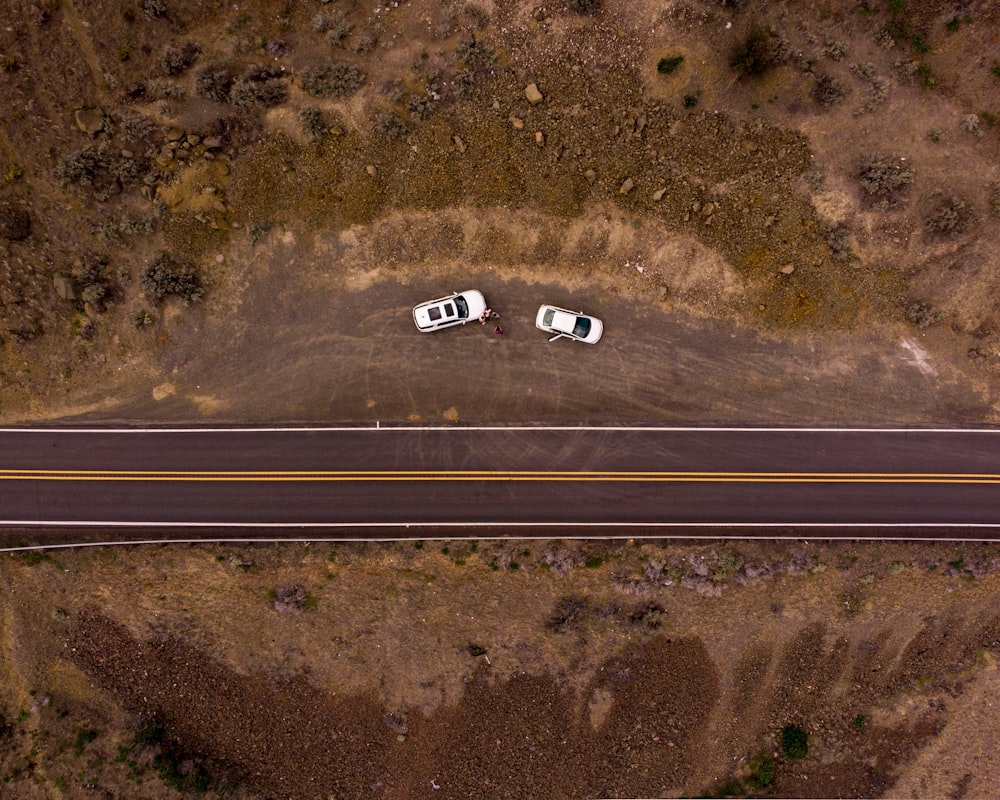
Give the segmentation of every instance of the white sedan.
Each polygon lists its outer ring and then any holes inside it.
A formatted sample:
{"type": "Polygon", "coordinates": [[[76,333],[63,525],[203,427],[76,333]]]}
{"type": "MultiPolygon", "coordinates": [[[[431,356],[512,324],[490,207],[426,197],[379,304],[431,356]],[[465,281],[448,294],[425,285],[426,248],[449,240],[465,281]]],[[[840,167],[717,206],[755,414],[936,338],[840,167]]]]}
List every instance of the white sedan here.
{"type": "Polygon", "coordinates": [[[475,289],[458,293],[454,293],[444,297],[422,303],[413,308],[413,319],[418,330],[422,332],[431,332],[454,325],[465,324],[471,320],[478,320],[487,307],[483,294],[475,289]]]}
{"type": "Polygon", "coordinates": [[[552,334],[549,341],[563,337],[591,344],[597,343],[601,338],[603,331],[603,324],[599,319],[579,312],[575,312],[549,305],[542,305],[537,312],[535,324],[537,328],[552,334]]]}

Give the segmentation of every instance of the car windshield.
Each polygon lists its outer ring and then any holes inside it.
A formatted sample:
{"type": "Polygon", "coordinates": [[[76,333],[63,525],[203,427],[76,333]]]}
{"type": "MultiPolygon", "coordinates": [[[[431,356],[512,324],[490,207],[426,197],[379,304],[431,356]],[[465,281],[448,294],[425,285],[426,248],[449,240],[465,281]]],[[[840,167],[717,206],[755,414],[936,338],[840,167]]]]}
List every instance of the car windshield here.
{"type": "Polygon", "coordinates": [[[584,317],[578,317],[573,330],[573,336],[580,338],[586,338],[591,329],[591,319],[584,317]]]}
{"type": "Polygon", "coordinates": [[[468,318],[469,314],[469,308],[466,300],[460,295],[455,297],[455,304],[458,310],[458,318],[468,318]]]}

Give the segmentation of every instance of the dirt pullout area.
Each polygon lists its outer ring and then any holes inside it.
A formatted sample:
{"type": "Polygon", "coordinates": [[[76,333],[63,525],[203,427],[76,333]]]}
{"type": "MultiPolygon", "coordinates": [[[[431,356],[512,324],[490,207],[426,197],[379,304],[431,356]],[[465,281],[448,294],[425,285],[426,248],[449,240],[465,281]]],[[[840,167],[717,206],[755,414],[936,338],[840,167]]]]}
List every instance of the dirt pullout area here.
{"type": "Polygon", "coordinates": [[[700,545],[509,542],[163,548],[151,547],[6,556],[1,564],[0,772],[11,796],[164,798],[194,792],[241,798],[581,797],[674,796],[702,793],[840,797],[988,797],[996,795],[996,660],[1000,651],[1000,552],[995,545],[723,543],[700,545]]]}
{"type": "Polygon", "coordinates": [[[622,394],[623,372],[656,382],[668,370],[690,374],[674,394],[610,404],[621,420],[995,421],[1000,371],[1000,111],[995,2],[246,2],[237,7],[192,0],[11,0],[11,24],[0,30],[0,416],[25,421],[80,415],[103,418],[432,419],[455,406],[463,419],[523,420],[520,390],[538,390],[532,371],[546,370],[548,385],[570,385],[571,403],[550,397],[530,404],[532,419],[610,418],[608,396],[622,394]],[[495,398],[413,381],[416,364],[432,369],[444,351],[407,328],[408,308],[430,295],[477,284],[512,315],[511,341],[530,334],[531,314],[541,301],[583,305],[609,319],[601,356],[552,356],[538,337],[502,363],[479,353],[461,365],[471,384],[497,387],[495,398]]]}

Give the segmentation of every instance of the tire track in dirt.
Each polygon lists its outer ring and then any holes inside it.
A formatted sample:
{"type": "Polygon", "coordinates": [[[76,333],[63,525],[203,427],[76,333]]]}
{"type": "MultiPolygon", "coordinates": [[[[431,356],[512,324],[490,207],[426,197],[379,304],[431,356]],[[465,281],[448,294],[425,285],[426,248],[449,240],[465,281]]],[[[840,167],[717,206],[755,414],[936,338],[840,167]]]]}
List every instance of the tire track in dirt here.
{"type": "Polygon", "coordinates": [[[102,105],[109,103],[110,99],[106,89],[106,82],[99,58],[92,39],[86,29],[88,25],[81,18],[72,0],[63,0],[64,22],[80,49],[82,55],[91,73],[96,91],[101,99],[102,105]]]}

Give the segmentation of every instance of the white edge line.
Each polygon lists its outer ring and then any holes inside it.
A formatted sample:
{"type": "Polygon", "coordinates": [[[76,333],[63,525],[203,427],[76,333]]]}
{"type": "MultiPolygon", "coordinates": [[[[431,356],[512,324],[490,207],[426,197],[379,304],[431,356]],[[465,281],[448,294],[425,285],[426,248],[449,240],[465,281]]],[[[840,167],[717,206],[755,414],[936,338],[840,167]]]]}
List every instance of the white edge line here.
{"type": "MultiPolygon", "coordinates": [[[[319,537],[269,538],[247,538],[199,538],[109,541],[47,544],[0,548],[0,553],[10,553],[40,550],[57,550],[120,546],[187,544],[236,544],[339,543],[398,543],[422,541],[427,542],[448,542],[461,541],[447,537],[430,537],[418,539],[410,537],[380,537],[358,538],[319,537]]],[[[567,541],[580,540],[654,540],[659,539],[713,542],[711,541],[788,541],[857,542],[960,543],[996,543],[997,539],[987,538],[943,537],[880,537],[876,539],[800,535],[757,537],[750,539],[744,536],[717,535],[696,537],[679,534],[647,535],[626,535],[560,536],[567,541]]],[[[553,541],[552,537],[532,536],[515,537],[481,536],[470,541],[553,541]]]]}
{"type": "Polygon", "coordinates": [[[880,528],[907,528],[916,529],[949,528],[1000,529],[1000,522],[986,523],[937,522],[933,523],[903,522],[880,523],[786,522],[572,522],[413,522],[409,523],[369,522],[174,522],[84,521],[60,520],[48,521],[0,520],[0,527],[76,527],[193,528],[298,528],[302,529],[317,528],[401,529],[420,528],[484,528],[509,527],[516,528],[533,527],[556,528],[570,527],[583,528],[707,528],[711,527],[744,529],[767,528],[823,528],[832,529],[855,528],[863,529],[880,528]]]}
{"type": "Polygon", "coordinates": [[[592,426],[553,425],[477,426],[414,426],[376,423],[364,426],[329,426],[319,427],[299,426],[277,427],[154,427],[150,428],[112,427],[79,428],[71,427],[1,427],[0,433],[113,434],[259,433],[325,433],[370,431],[387,432],[441,431],[456,432],[477,432],[486,431],[509,432],[551,431],[661,432],[736,433],[744,432],[803,433],[899,433],[954,434],[971,433],[1000,434],[1000,427],[935,428],[931,427],[891,428],[867,427],[748,427],[680,426],[624,426],[614,425],[592,426]]]}

